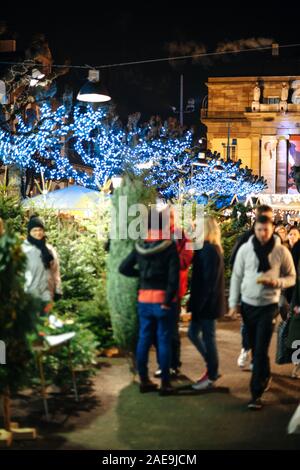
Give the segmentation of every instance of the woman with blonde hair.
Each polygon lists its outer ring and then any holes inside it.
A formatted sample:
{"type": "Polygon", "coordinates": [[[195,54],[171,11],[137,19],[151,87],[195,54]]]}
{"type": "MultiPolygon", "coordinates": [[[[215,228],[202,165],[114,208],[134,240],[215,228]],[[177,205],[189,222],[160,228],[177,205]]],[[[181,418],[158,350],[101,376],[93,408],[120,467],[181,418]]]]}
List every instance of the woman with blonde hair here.
{"type": "Polygon", "coordinates": [[[192,313],[192,318],[188,334],[189,338],[202,356],[206,364],[206,370],[199,380],[191,386],[195,390],[204,390],[212,387],[219,376],[218,369],[218,355],[216,343],[216,319],[225,314],[225,290],[224,269],[223,250],[221,244],[221,235],[220,228],[216,220],[209,216],[204,216],[204,243],[202,248],[194,252],[193,267],[191,285],[191,293],[189,303],[189,309],[192,313]]]}

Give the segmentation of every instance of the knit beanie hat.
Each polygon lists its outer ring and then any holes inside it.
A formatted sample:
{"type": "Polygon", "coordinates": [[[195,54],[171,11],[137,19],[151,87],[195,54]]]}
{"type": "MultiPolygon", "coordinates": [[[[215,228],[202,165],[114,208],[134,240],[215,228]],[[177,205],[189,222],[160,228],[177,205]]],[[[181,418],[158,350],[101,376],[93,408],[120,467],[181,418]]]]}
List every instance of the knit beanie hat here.
{"type": "Polygon", "coordinates": [[[45,229],[45,227],[43,221],[37,216],[31,216],[31,217],[28,224],[28,234],[34,228],[42,228],[44,231],[45,229]]]}

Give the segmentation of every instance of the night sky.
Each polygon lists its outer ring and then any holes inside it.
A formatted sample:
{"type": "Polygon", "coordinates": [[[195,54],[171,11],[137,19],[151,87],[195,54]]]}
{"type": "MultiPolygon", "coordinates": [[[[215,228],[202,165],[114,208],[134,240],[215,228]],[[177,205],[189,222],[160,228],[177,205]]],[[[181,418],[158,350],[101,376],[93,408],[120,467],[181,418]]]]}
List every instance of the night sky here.
{"type": "MultiPolygon", "coordinates": [[[[239,40],[252,38],[253,45],[263,45],[274,41],[280,44],[300,43],[300,32],[298,16],[291,6],[287,9],[274,7],[264,10],[248,3],[220,9],[215,2],[211,8],[184,3],[179,8],[169,5],[167,10],[161,10],[162,5],[158,2],[154,3],[141,3],[136,7],[108,7],[98,3],[98,11],[89,4],[87,14],[83,1],[78,8],[70,7],[68,12],[52,5],[39,3],[39,7],[35,8],[32,4],[17,10],[9,7],[1,11],[1,19],[6,20],[11,31],[18,33],[18,47],[21,48],[29,42],[33,32],[44,32],[49,42],[55,63],[61,64],[67,58],[75,65],[100,65],[194,53],[205,50],[211,52],[221,49],[220,43],[226,43],[239,40]]],[[[258,73],[255,69],[257,59],[252,52],[237,55],[217,57],[195,61],[190,60],[130,66],[107,69],[102,72],[102,78],[114,99],[121,117],[125,117],[127,113],[140,110],[145,118],[152,114],[172,115],[171,106],[179,107],[179,74],[184,73],[184,90],[185,104],[189,97],[195,97],[197,105],[196,113],[206,93],[205,81],[208,76],[224,74],[231,69],[234,75],[243,74],[245,64],[250,72],[253,63],[253,75],[258,73]]],[[[60,83],[61,87],[68,83],[75,89],[83,83],[87,74],[87,70],[72,70],[60,83]]],[[[296,58],[300,55],[300,46],[289,52],[296,58]]],[[[186,121],[196,119],[196,115],[186,115],[186,121]]],[[[291,69],[291,74],[299,72],[291,69]]]]}

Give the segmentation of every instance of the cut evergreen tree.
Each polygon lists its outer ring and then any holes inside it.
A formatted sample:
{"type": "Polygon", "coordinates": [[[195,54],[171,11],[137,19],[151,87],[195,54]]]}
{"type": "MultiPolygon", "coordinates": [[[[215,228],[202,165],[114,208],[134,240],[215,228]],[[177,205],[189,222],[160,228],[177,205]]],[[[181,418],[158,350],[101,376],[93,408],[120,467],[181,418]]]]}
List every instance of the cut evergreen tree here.
{"type": "Polygon", "coordinates": [[[5,342],[6,352],[6,365],[0,367],[0,391],[4,400],[4,424],[6,429],[10,431],[10,393],[18,390],[26,381],[27,366],[32,354],[28,339],[29,333],[35,330],[37,316],[41,308],[39,300],[34,298],[24,292],[24,273],[26,260],[21,248],[21,240],[16,236],[9,233],[2,233],[0,236],[0,296],[1,300],[0,317],[0,339],[5,342]]]}

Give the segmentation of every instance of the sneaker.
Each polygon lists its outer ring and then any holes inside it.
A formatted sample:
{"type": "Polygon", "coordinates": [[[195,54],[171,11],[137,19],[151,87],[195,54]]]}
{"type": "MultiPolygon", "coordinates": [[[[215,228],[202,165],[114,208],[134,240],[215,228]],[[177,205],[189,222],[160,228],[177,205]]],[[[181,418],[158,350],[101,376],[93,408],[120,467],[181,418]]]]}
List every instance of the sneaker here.
{"type": "Polygon", "coordinates": [[[150,379],[145,380],[141,381],[140,386],[140,393],[147,393],[152,392],[157,390],[157,384],[153,383],[150,379]]]}
{"type": "Polygon", "coordinates": [[[170,376],[171,378],[175,378],[179,376],[180,374],[180,369],[178,368],[171,368],[170,371],[170,376]]]}
{"type": "Polygon", "coordinates": [[[300,364],[296,364],[293,368],[291,376],[293,378],[300,378],[300,364]]]}
{"type": "MultiPolygon", "coordinates": [[[[179,375],[180,375],[180,371],[179,368],[174,368],[176,369],[171,368],[170,371],[170,377],[175,378],[179,375]]],[[[162,373],[161,369],[157,369],[155,373],[154,372],[154,377],[157,378],[161,378],[162,374],[162,373]]]]}
{"type": "Polygon", "coordinates": [[[248,359],[249,351],[242,349],[239,356],[237,360],[237,364],[240,368],[244,368],[246,366],[248,359]]]}
{"type": "Polygon", "coordinates": [[[206,375],[206,377],[201,380],[200,380],[196,383],[192,385],[192,389],[197,391],[206,390],[212,388],[214,381],[210,380],[206,375]]]}
{"type": "Polygon", "coordinates": [[[269,390],[271,386],[272,381],[272,377],[270,376],[266,381],[266,386],[265,384],[264,392],[270,391],[269,390]]]}
{"type": "Polygon", "coordinates": [[[196,382],[197,383],[201,381],[203,381],[203,380],[208,378],[208,373],[207,369],[206,369],[196,382]]]}
{"type": "Polygon", "coordinates": [[[258,399],[253,399],[249,402],[247,406],[249,410],[254,410],[252,411],[261,410],[263,406],[262,402],[260,398],[256,398],[258,399]]]}
{"type": "Polygon", "coordinates": [[[175,390],[171,383],[168,381],[162,381],[161,387],[160,387],[159,391],[159,395],[161,396],[165,396],[173,394],[175,390]]]}

